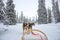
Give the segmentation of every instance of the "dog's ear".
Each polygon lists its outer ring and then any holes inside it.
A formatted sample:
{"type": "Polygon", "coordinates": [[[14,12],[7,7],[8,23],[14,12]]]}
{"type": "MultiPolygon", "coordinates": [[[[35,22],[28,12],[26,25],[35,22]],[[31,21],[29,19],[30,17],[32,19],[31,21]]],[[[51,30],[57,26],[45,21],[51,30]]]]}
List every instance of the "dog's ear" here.
{"type": "Polygon", "coordinates": [[[23,26],[26,26],[27,24],[28,23],[23,23],[23,26]]]}
{"type": "Polygon", "coordinates": [[[33,27],[31,26],[35,24],[33,23],[29,23],[29,27],[33,27]]]}
{"type": "Polygon", "coordinates": [[[36,24],[33,23],[29,23],[31,26],[36,24]]]}
{"type": "Polygon", "coordinates": [[[30,22],[29,25],[30,28],[32,26],[30,22]]]}
{"type": "Polygon", "coordinates": [[[23,27],[25,24],[26,23],[23,23],[23,27]]]}
{"type": "Polygon", "coordinates": [[[35,25],[35,23],[32,23],[32,25],[35,25]]]}

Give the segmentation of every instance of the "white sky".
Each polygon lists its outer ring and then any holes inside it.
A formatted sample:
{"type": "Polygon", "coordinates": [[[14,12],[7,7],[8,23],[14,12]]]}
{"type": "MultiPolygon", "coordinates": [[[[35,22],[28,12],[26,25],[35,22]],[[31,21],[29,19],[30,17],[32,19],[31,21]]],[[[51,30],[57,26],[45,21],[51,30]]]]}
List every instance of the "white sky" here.
{"type": "MultiPolygon", "coordinates": [[[[15,5],[15,9],[16,11],[19,15],[20,16],[22,10],[24,15],[24,16],[28,17],[32,17],[30,18],[35,17],[36,17],[38,8],[38,0],[13,0],[15,5]]],[[[50,7],[51,8],[52,7],[51,2],[51,0],[46,0],[46,8],[50,7]]],[[[60,1],[60,0],[59,0],[59,1],[60,1]]]]}
{"type": "MultiPolygon", "coordinates": [[[[22,10],[24,15],[24,16],[33,17],[35,17],[37,15],[38,5],[38,0],[14,0],[15,5],[15,9],[19,14],[20,16],[21,12],[22,10]]],[[[50,1],[51,3],[51,0],[47,1],[47,0],[45,1],[49,4],[45,4],[47,5],[51,5],[50,1]]],[[[50,6],[50,7],[51,7],[52,6],[50,6]]]]}

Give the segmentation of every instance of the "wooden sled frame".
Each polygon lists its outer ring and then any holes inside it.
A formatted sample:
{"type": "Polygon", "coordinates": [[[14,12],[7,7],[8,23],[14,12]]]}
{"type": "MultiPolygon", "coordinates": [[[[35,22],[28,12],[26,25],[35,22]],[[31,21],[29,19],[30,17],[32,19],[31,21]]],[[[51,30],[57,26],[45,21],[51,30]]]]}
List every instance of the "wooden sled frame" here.
{"type": "MultiPolygon", "coordinates": [[[[48,40],[48,37],[47,36],[43,31],[35,29],[32,29],[32,32],[35,31],[42,33],[46,38],[46,40],[48,40]]],[[[24,33],[21,39],[22,40],[24,40],[24,37],[27,33],[28,32],[24,33]]]]}

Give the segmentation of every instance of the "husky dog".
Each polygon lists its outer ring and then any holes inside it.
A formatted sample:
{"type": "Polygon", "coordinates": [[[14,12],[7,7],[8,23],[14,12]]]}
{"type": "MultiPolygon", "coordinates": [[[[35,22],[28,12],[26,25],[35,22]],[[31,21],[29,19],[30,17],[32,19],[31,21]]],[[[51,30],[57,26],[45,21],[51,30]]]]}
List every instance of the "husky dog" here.
{"type": "Polygon", "coordinates": [[[32,32],[32,25],[36,25],[33,23],[23,23],[23,35],[24,33],[28,33],[32,32]]]}

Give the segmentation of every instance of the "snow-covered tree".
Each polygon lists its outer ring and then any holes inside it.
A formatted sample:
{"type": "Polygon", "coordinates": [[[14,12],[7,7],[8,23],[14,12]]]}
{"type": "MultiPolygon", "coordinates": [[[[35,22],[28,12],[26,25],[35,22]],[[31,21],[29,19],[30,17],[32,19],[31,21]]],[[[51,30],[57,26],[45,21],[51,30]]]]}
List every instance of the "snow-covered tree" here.
{"type": "Polygon", "coordinates": [[[17,21],[16,20],[16,14],[15,9],[14,11],[15,5],[13,4],[13,0],[7,0],[6,9],[6,16],[7,16],[6,20],[5,20],[8,25],[15,25],[17,21]]]}
{"type": "Polygon", "coordinates": [[[55,6],[56,4],[56,8],[57,18],[57,22],[60,22],[60,17],[59,8],[58,1],[57,0],[55,6]]]}
{"type": "Polygon", "coordinates": [[[52,6],[53,4],[52,9],[52,11],[54,15],[55,23],[60,22],[60,18],[59,15],[60,17],[59,8],[58,1],[54,2],[56,1],[52,0],[52,6]]]}
{"type": "Polygon", "coordinates": [[[21,23],[21,16],[19,16],[18,19],[18,23],[21,23]]]}
{"type": "Polygon", "coordinates": [[[21,14],[19,18],[19,22],[23,22],[24,18],[23,11],[21,11],[21,14]]]}
{"type": "Polygon", "coordinates": [[[48,23],[51,23],[52,22],[51,17],[51,11],[48,7],[48,23]]]}
{"type": "Polygon", "coordinates": [[[55,23],[57,22],[56,13],[55,1],[53,0],[52,1],[52,11],[54,15],[55,23]]]}
{"type": "Polygon", "coordinates": [[[0,22],[3,22],[4,20],[4,12],[3,7],[4,9],[4,4],[2,0],[0,0],[0,22]]]}
{"type": "Polygon", "coordinates": [[[21,19],[23,22],[23,11],[21,11],[21,19]]]}
{"type": "Polygon", "coordinates": [[[38,20],[37,15],[36,17],[36,21],[35,21],[37,24],[38,20]]]}
{"type": "Polygon", "coordinates": [[[23,22],[30,22],[32,20],[30,19],[31,20],[27,20],[29,19],[24,16],[23,18],[23,22]]]}
{"type": "Polygon", "coordinates": [[[19,22],[18,13],[16,14],[17,24],[19,22]]]}
{"type": "Polygon", "coordinates": [[[45,0],[39,0],[38,3],[39,3],[38,8],[38,24],[46,24],[47,22],[47,14],[45,6],[45,0]]]}

